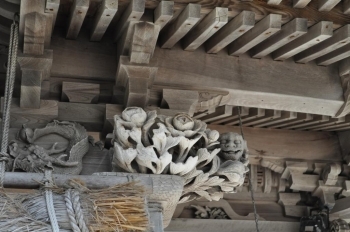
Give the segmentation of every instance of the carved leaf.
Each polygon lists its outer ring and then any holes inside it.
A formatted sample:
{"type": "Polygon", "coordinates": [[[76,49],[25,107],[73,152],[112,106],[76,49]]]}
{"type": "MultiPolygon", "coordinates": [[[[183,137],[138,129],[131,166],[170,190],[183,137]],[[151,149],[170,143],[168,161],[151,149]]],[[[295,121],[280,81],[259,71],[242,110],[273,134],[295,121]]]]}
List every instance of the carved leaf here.
{"type": "Polygon", "coordinates": [[[189,139],[185,137],[181,137],[181,139],[179,143],[179,148],[180,146],[179,153],[178,157],[176,161],[177,162],[184,162],[182,161],[186,160],[188,154],[190,150],[193,146],[201,137],[202,136],[198,134],[195,138],[191,139],[189,139]]]}
{"type": "Polygon", "coordinates": [[[169,165],[172,159],[172,155],[170,153],[166,152],[159,158],[159,163],[157,167],[157,171],[156,174],[161,174],[167,165],[169,165]]]}
{"type": "Polygon", "coordinates": [[[171,162],[170,165],[170,173],[173,174],[177,174],[181,176],[182,176],[193,170],[195,168],[198,157],[189,157],[185,163],[175,163],[171,162]]]}
{"type": "Polygon", "coordinates": [[[212,199],[208,193],[209,192],[203,191],[195,191],[195,193],[202,197],[203,197],[209,201],[212,201],[212,199]]]}
{"type": "Polygon", "coordinates": [[[142,127],[142,141],[145,147],[152,145],[151,144],[148,137],[149,131],[151,127],[154,123],[157,116],[157,115],[156,111],[150,111],[148,112],[147,113],[147,120],[143,126],[142,127]]]}
{"type": "Polygon", "coordinates": [[[141,141],[141,129],[136,127],[134,127],[129,133],[130,138],[134,140],[137,144],[142,144],[141,141]]]}
{"type": "Polygon", "coordinates": [[[137,151],[136,150],[132,148],[124,149],[116,142],[115,141],[114,146],[115,152],[113,156],[113,163],[114,161],[117,165],[118,166],[129,172],[135,173],[137,171],[131,167],[131,162],[135,159],[137,155],[137,151]]]}
{"type": "Polygon", "coordinates": [[[219,184],[225,181],[225,179],[221,178],[217,177],[219,176],[215,176],[210,178],[205,182],[205,185],[210,186],[214,186],[221,185],[219,184]]]}
{"type": "Polygon", "coordinates": [[[185,179],[185,185],[192,181],[193,179],[194,178],[202,173],[203,173],[203,171],[195,169],[194,169],[182,177],[185,179]]]}
{"type": "Polygon", "coordinates": [[[155,133],[152,139],[154,146],[157,150],[161,156],[165,153],[172,147],[176,146],[180,141],[183,138],[181,137],[175,137],[175,138],[170,136],[166,137],[165,133],[163,132],[159,133],[155,133]]]}
{"type": "Polygon", "coordinates": [[[219,157],[217,156],[215,156],[212,161],[212,166],[208,173],[210,176],[217,172],[220,167],[221,162],[219,157]]]}
{"type": "Polygon", "coordinates": [[[197,151],[198,160],[197,163],[197,168],[201,168],[205,166],[212,161],[215,156],[217,155],[220,150],[220,148],[215,149],[210,153],[206,148],[202,148],[197,151]]]}
{"type": "Polygon", "coordinates": [[[154,173],[158,172],[157,171],[155,167],[154,167],[152,163],[155,163],[157,167],[158,165],[159,167],[159,162],[160,162],[154,150],[153,151],[153,147],[154,146],[144,147],[141,145],[137,145],[137,150],[138,154],[135,159],[137,163],[141,166],[149,168],[154,173]]]}

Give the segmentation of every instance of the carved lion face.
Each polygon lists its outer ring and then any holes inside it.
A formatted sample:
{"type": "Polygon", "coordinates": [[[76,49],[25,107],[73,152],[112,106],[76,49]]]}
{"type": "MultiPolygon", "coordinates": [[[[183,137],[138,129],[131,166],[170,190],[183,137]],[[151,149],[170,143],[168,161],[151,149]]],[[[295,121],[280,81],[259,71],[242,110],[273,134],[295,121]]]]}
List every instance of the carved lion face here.
{"type": "Polygon", "coordinates": [[[239,160],[242,156],[245,149],[245,142],[242,137],[242,136],[238,134],[233,132],[228,132],[230,133],[225,133],[221,135],[219,139],[221,151],[219,154],[220,157],[226,160],[239,160]]]}

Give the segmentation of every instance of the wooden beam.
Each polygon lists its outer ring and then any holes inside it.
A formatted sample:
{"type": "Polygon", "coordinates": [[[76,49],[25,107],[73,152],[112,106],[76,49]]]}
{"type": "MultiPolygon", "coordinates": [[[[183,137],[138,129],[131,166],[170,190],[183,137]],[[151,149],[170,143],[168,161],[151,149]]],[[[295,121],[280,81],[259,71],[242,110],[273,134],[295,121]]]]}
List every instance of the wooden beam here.
{"type": "Polygon", "coordinates": [[[342,76],[349,75],[350,73],[350,58],[346,58],[342,60],[339,63],[339,75],[342,76]]]}
{"type": "Polygon", "coordinates": [[[193,4],[189,3],[186,7],[179,15],[177,19],[176,19],[163,30],[160,36],[160,47],[163,48],[171,48],[191,30],[200,19],[200,10],[201,6],[198,4],[193,4]]]}
{"type": "Polygon", "coordinates": [[[100,85],[98,84],[85,83],[69,82],[63,82],[62,85],[62,99],[74,103],[97,103],[99,98],[100,92],[100,85]]]}
{"type": "Polygon", "coordinates": [[[183,46],[184,50],[189,51],[193,51],[199,47],[214,34],[219,30],[228,22],[228,18],[227,14],[228,10],[227,8],[217,7],[211,12],[196,26],[183,38],[183,46]]]}
{"type": "Polygon", "coordinates": [[[297,113],[296,118],[288,121],[272,125],[273,126],[269,126],[269,128],[283,128],[292,125],[297,124],[301,122],[308,122],[312,120],[313,119],[312,115],[303,113],[297,113]]]}
{"type": "Polygon", "coordinates": [[[272,5],[278,5],[283,1],[281,0],[267,0],[267,4],[272,5]]]}
{"type": "Polygon", "coordinates": [[[342,27],[343,28],[338,29],[334,32],[333,36],[326,40],[308,49],[307,49],[295,56],[294,60],[299,63],[306,63],[333,51],[346,45],[350,43],[350,24],[342,27]]]}
{"type": "Polygon", "coordinates": [[[46,0],[45,13],[49,13],[52,14],[52,28],[54,28],[56,22],[58,10],[59,10],[60,2],[60,0],[46,0]]]}
{"type": "Polygon", "coordinates": [[[72,5],[70,14],[69,19],[68,29],[66,34],[66,38],[69,39],[75,39],[77,38],[86,15],[89,8],[89,0],[74,0],[72,5]]]}
{"type": "Polygon", "coordinates": [[[340,117],[342,118],[331,118],[327,121],[323,123],[315,124],[317,125],[309,126],[300,128],[298,129],[305,130],[321,130],[322,127],[325,127],[335,125],[341,123],[343,123],[345,121],[345,117],[340,117]]]}
{"type": "Polygon", "coordinates": [[[282,111],[281,113],[281,117],[272,119],[267,122],[260,124],[254,126],[257,127],[270,127],[272,125],[278,124],[280,123],[287,122],[296,118],[297,117],[297,113],[295,112],[282,111]]]}
{"type": "Polygon", "coordinates": [[[315,60],[318,65],[322,65],[326,66],[329,65],[346,58],[350,56],[350,44],[345,45],[345,46],[331,52],[315,60]]]}
{"type": "Polygon", "coordinates": [[[232,55],[237,56],[242,54],[246,52],[255,46],[268,38],[273,35],[281,29],[281,15],[273,14],[271,14],[266,17],[257,23],[255,27],[245,34],[239,38],[233,43],[229,46],[228,51],[229,55],[232,55]]]}
{"type": "Polygon", "coordinates": [[[286,129],[295,129],[303,127],[315,125],[316,124],[325,122],[329,120],[329,116],[319,115],[312,115],[313,119],[312,121],[302,122],[296,123],[298,124],[291,125],[287,127],[283,128],[286,129]]]}
{"type": "Polygon", "coordinates": [[[307,32],[307,19],[303,18],[296,18],[282,27],[282,29],[279,33],[264,41],[255,47],[252,52],[252,57],[257,58],[261,58],[267,55],[288,43],[298,38],[303,35],[307,32]]]}
{"type": "Polygon", "coordinates": [[[329,11],[333,9],[341,0],[318,0],[318,10],[321,11],[329,11]]]}
{"type": "Polygon", "coordinates": [[[193,116],[194,112],[195,112],[199,97],[199,95],[197,91],[186,90],[168,89],[163,89],[163,96],[161,106],[162,108],[167,107],[171,110],[178,110],[178,112],[184,112],[190,115],[191,116],[193,116]]]}
{"type": "MultiPolygon", "coordinates": [[[[243,124],[243,126],[245,122],[251,122],[249,121],[259,120],[259,119],[264,117],[265,115],[265,109],[255,108],[249,108],[249,114],[241,117],[241,121],[243,124]]],[[[231,120],[224,123],[222,124],[228,125],[230,126],[239,125],[240,121],[238,117],[237,119],[231,120]]]]}
{"type": "Polygon", "coordinates": [[[243,11],[228,23],[220,30],[209,39],[205,44],[206,49],[207,53],[216,53],[218,52],[238,38],[251,29],[255,24],[255,16],[254,12],[247,11],[243,11]]]}
{"type": "Polygon", "coordinates": [[[161,30],[171,19],[172,19],[174,10],[174,1],[160,1],[158,5],[154,11],[154,23],[155,25],[159,25],[161,30]]]}
{"type": "Polygon", "coordinates": [[[249,122],[245,122],[244,125],[245,126],[255,126],[253,125],[264,123],[264,122],[279,118],[281,117],[281,111],[277,110],[273,110],[265,109],[265,114],[264,116],[259,118],[255,120],[253,120],[249,122]]]}
{"type": "Polygon", "coordinates": [[[116,0],[103,0],[100,5],[96,13],[95,14],[93,23],[91,29],[90,40],[93,41],[100,41],[105,33],[112,20],[116,13],[118,9],[118,1],[116,0]]]}
{"type": "Polygon", "coordinates": [[[307,6],[311,1],[312,0],[293,0],[293,7],[296,8],[303,8],[307,6]]]}
{"type": "Polygon", "coordinates": [[[332,22],[322,21],[310,28],[308,32],[308,33],[295,40],[288,44],[275,51],[272,55],[274,60],[285,60],[321,42],[325,40],[333,35],[333,31],[332,22]]]}
{"type": "Polygon", "coordinates": [[[215,112],[214,112],[203,117],[200,120],[207,123],[221,119],[231,115],[232,113],[233,106],[225,105],[224,106],[220,106],[215,109],[215,112]]]}
{"type": "MultiPolygon", "coordinates": [[[[216,125],[220,124],[224,124],[226,122],[231,120],[238,119],[239,117],[238,111],[238,107],[233,107],[232,110],[231,114],[227,116],[220,119],[221,120],[216,120],[210,123],[212,124],[216,124],[216,125]]],[[[240,107],[240,113],[241,117],[244,117],[248,115],[249,113],[249,108],[247,107],[240,107]]]]}
{"type": "Polygon", "coordinates": [[[131,0],[128,6],[118,21],[117,24],[115,31],[114,42],[117,42],[119,38],[120,38],[124,31],[128,26],[130,21],[139,21],[143,14],[144,14],[145,6],[145,0],[131,0]]]}
{"type": "Polygon", "coordinates": [[[343,3],[343,13],[346,14],[350,14],[350,0],[344,0],[343,3]]]}
{"type": "Polygon", "coordinates": [[[36,55],[42,55],[44,52],[45,35],[46,23],[46,19],[45,15],[35,12],[26,15],[25,18],[24,39],[23,49],[23,53],[27,54],[36,55]]]}

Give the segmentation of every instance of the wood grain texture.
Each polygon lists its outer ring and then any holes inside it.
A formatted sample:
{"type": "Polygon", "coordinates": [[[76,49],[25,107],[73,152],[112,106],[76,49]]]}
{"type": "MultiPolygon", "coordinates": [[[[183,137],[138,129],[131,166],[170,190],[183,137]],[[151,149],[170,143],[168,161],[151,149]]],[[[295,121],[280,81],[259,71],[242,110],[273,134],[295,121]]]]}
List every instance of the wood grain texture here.
{"type": "Polygon", "coordinates": [[[190,53],[186,53],[186,59],[184,59],[184,53],[181,48],[177,47],[170,50],[156,48],[155,56],[158,60],[158,71],[153,85],[160,86],[173,86],[184,89],[191,89],[191,86],[195,86],[199,89],[220,89],[230,92],[230,101],[226,104],[262,108],[327,115],[333,116],[339,109],[343,103],[342,87],[338,76],[338,72],[335,67],[322,67],[311,63],[303,65],[296,64],[292,61],[278,62],[274,62],[268,57],[259,60],[251,58],[247,56],[233,57],[223,53],[213,55],[204,53],[206,51],[199,49],[190,53]],[[270,72],[272,64],[274,68],[274,72],[270,72]],[[192,61],[190,64],[188,60],[192,61]]]}
{"type": "Polygon", "coordinates": [[[283,1],[281,0],[267,0],[267,4],[272,5],[278,5],[283,1]]]}
{"type": "Polygon", "coordinates": [[[219,120],[220,119],[225,118],[232,115],[233,107],[234,106],[225,105],[224,106],[220,106],[215,109],[215,112],[214,112],[203,117],[200,120],[204,122],[208,123],[219,120]]]}
{"type": "Polygon", "coordinates": [[[346,58],[350,56],[350,44],[348,44],[344,46],[329,53],[316,59],[316,63],[319,65],[323,65],[325,66],[329,65],[346,58]]]}
{"type": "Polygon", "coordinates": [[[76,39],[78,36],[88,10],[90,1],[88,0],[74,0],[72,4],[71,10],[69,18],[68,31],[67,29],[66,38],[69,39],[76,39]]]}
{"type": "Polygon", "coordinates": [[[97,103],[99,98],[100,91],[100,87],[99,84],[84,83],[68,82],[63,82],[62,85],[62,99],[74,103],[97,103]]]}
{"type": "Polygon", "coordinates": [[[174,10],[174,1],[161,1],[154,11],[154,23],[155,25],[159,25],[161,30],[171,19],[172,19],[174,10]]]}
{"type": "Polygon", "coordinates": [[[163,96],[161,106],[163,108],[168,108],[172,110],[178,110],[178,112],[183,112],[188,114],[193,117],[194,112],[195,112],[198,101],[199,95],[197,91],[184,90],[168,89],[163,89],[163,96]]]}
{"type": "Polygon", "coordinates": [[[272,54],[274,60],[285,60],[311,47],[327,39],[333,35],[333,33],[332,22],[329,22],[323,21],[319,23],[310,28],[306,34],[288,44],[277,50],[273,53],[272,54]]]}
{"type": "Polygon", "coordinates": [[[296,8],[303,8],[307,6],[311,1],[312,0],[293,0],[293,7],[296,8]]]}
{"type": "Polygon", "coordinates": [[[45,35],[46,25],[46,19],[45,15],[37,13],[38,12],[34,12],[27,14],[25,17],[24,40],[23,49],[23,53],[27,54],[38,55],[42,55],[44,52],[45,35]]]}
{"type": "Polygon", "coordinates": [[[329,11],[335,7],[341,0],[318,0],[318,10],[321,11],[329,11]]]}
{"type": "Polygon", "coordinates": [[[343,13],[346,14],[350,14],[350,0],[344,0],[343,3],[343,13]]]}
{"type": "Polygon", "coordinates": [[[253,29],[252,29],[239,38],[233,43],[228,47],[228,51],[229,55],[237,56],[242,54],[246,52],[258,44],[267,39],[276,33],[281,29],[281,15],[274,14],[270,14],[256,24],[253,29]]]}
{"type": "Polygon", "coordinates": [[[60,4],[60,0],[46,0],[45,13],[53,14],[52,15],[52,28],[54,28],[56,21],[59,8],[60,4]]]}
{"type": "Polygon", "coordinates": [[[182,42],[184,50],[189,51],[193,51],[199,47],[200,46],[228,22],[228,9],[226,8],[217,7],[211,12],[197,25],[183,38],[182,42]]]}
{"type": "Polygon", "coordinates": [[[313,118],[312,121],[300,122],[293,125],[288,126],[283,129],[295,129],[303,127],[315,125],[316,124],[325,122],[329,120],[329,116],[317,115],[312,115],[313,118]]]}
{"type": "MultiPolygon", "coordinates": [[[[270,129],[243,127],[245,139],[249,141],[248,146],[251,158],[261,159],[262,158],[267,157],[275,159],[280,158],[288,158],[293,157],[293,159],[302,160],[326,160],[341,161],[342,159],[340,152],[338,139],[336,133],[328,132],[304,131],[300,131],[277,129],[270,129]],[[300,149],[296,149],[295,144],[297,144],[300,149]],[[272,144],[271,141],[275,141],[272,144]]],[[[219,133],[232,132],[240,133],[239,127],[228,126],[224,125],[215,125],[209,124],[208,127],[219,131],[219,133]]]]}
{"type": "Polygon", "coordinates": [[[244,34],[252,28],[255,24],[255,15],[253,12],[247,11],[243,11],[229,22],[206,42],[205,45],[207,53],[216,53],[218,52],[242,35],[244,34]]]}
{"type": "Polygon", "coordinates": [[[166,28],[161,33],[159,42],[161,48],[171,48],[181,39],[188,33],[190,29],[194,27],[196,23],[200,20],[200,12],[201,6],[198,4],[188,4],[186,7],[180,14],[172,23],[168,24],[166,28]]]}
{"type": "Polygon", "coordinates": [[[118,1],[116,0],[103,0],[96,13],[95,12],[95,16],[91,29],[91,33],[90,40],[93,41],[100,41],[105,33],[112,20],[116,13],[118,9],[118,1]]]}

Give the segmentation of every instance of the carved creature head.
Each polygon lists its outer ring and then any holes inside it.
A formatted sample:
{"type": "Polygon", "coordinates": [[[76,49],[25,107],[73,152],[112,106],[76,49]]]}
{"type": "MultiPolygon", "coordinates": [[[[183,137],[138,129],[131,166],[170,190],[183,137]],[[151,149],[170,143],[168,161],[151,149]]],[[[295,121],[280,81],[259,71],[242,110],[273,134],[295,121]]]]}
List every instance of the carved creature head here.
{"type": "Polygon", "coordinates": [[[30,128],[27,128],[24,124],[18,133],[18,138],[22,141],[28,143],[32,143],[32,139],[34,135],[34,131],[30,128]]]}
{"type": "Polygon", "coordinates": [[[228,132],[221,135],[219,139],[221,151],[219,154],[220,157],[225,160],[237,160],[241,161],[244,156],[247,150],[246,143],[246,142],[242,137],[242,136],[236,133],[232,132],[228,132]]]}

